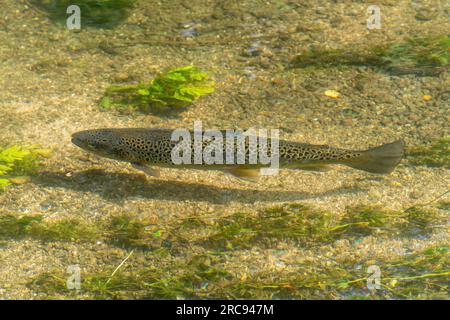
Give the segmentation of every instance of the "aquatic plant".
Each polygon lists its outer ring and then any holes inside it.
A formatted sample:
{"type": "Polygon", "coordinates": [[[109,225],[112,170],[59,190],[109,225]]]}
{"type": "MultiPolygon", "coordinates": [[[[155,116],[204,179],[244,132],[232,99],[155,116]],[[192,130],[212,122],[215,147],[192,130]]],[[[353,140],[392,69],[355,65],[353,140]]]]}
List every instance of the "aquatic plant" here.
{"type": "MultiPolygon", "coordinates": [[[[367,267],[376,263],[371,260],[361,261],[357,259],[337,262],[330,259],[328,264],[318,264],[314,261],[303,261],[301,265],[292,264],[291,267],[297,267],[296,271],[275,272],[271,269],[262,269],[248,277],[238,275],[227,268],[232,260],[232,256],[223,255],[219,256],[211,252],[194,255],[188,258],[182,259],[169,256],[160,261],[162,268],[154,265],[139,265],[135,262],[127,268],[123,265],[133,252],[129,253],[120,263],[100,272],[88,272],[83,275],[80,292],[67,289],[67,275],[61,270],[53,270],[40,274],[28,283],[28,287],[36,293],[47,297],[60,298],[75,297],[105,299],[239,299],[337,299],[432,299],[448,297],[448,278],[450,271],[448,263],[449,247],[445,244],[437,244],[404,256],[384,259],[378,258],[376,264],[382,269],[381,286],[380,290],[370,291],[367,287],[368,274],[367,267]],[[357,263],[360,267],[354,268],[357,263]]],[[[153,253],[136,252],[135,255],[140,255],[142,260],[153,261],[160,258],[154,257],[153,253]]]]}
{"type": "Polygon", "coordinates": [[[129,9],[135,4],[136,0],[52,0],[28,0],[32,6],[46,12],[51,20],[59,22],[65,23],[68,16],[67,9],[70,5],[76,5],[80,7],[81,15],[81,21],[82,27],[86,26],[102,28],[114,28],[127,18],[129,9]]]}
{"type": "Polygon", "coordinates": [[[134,214],[124,213],[119,215],[115,215],[110,218],[95,224],[89,223],[77,218],[70,218],[53,220],[47,219],[41,214],[24,215],[12,213],[4,213],[0,212],[0,238],[4,238],[15,239],[24,237],[45,242],[63,241],[68,242],[87,242],[102,241],[109,244],[120,247],[129,247],[143,249],[161,249],[161,242],[165,237],[163,228],[152,223],[138,218],[134,214]]]}
{"type": "Polygon", "coordinates": [[[291,66],[304,68],[313,66],[322,67],[326,67],[348,65],[362,65],[379,67],[389,72],[397,74],[406,74],[411,73],[421,75],[436,75],[448,69],[450,57],[450,37],[446,35],[431,38],[423,37],[413,37],[399,43],[394,43],[370,47],[362,50],[356,50],[352,48],[348,48],[329,50],[315,50],[304,52],[294,57],[291,61],[291,66]]]}
{"type": "MultiPolygon", "coordinates": [[[[81,285],[83,292],[97,299],[128,299],[132,298],[145,299],[185,299],[211,296],[207,283],[219,283],[229,278],[229,273],[220,267],[215,266],[218,259],[211,255],[199,255],[179,262],[169,257],[166,262],[167,267],[159,268],[152,266],[134,268],[130,271],[119,267],[126,259],[121,262],[118,267],[114,267],[99,273],[90,273],[83,276],[81,285]]],[[[41,273],[27,285],[37,292],[54,295],[76,296],[76,292],[67,289],[65,276],[59,271],[41,273]]],[[[153,253],[138,253],[136,254],[145,255],[150,261],[156,258],[153,253]]],[[[127,257],[131,256],[132,252],[127,257]]]]}
{"type": "Polygon", "coordinates": [[[187,218],[172,226],[162,226],[131,213],[123,213],[112,216],[95,224],[91,224],[76,218],[52,220],[45,219],[40,215],[23,216],[11,213],[0,215],[0,227],[3,231],[0,235],[11,238],[18,237],[26,237],[42,241],[61,241],[84,242],[100,241],[117,247],[147,250],[164,250],[176,246],[195,245],[220,252],[251,248],[256,245],[261,248],[268,247],[281,240],[297,242],[303,246],[313,246],[317,244],[331,243],[339,239],[358,239],[365,236],[375,235],[379,237],[395,234],[406,237],[426,236],[432,233],[445,217],[438,209],[445,208],[441,202],[435,207],[418,204],[403,210],[389,210],[378,206],[362,205],[347,208],[344,214],[339,218],[328,212],[301,204],[292,203],[279,206],[271,207],[253,212],[236,212],[226,217],[206,222],[199,218],[187,218]]]}
{"type": "Polygon", "coordinates": [[[108,222],[106,228],[106,237],[109,242],[115,245],[123,247],[136,247],[144,249],[147,248],[158,247],[154,240],[158,241],[161,237],[161,231],[159,227],[151,224],[151,222],[139,219],[131,214],[123,213],[122,214],[114,216],[108,222]]]}
{"type": "Polygon", "coordinates": [[[446,136],[428,145],[424,146],[419,146],[413,147],[409,150],[407,154],[407,158],[411,164],[416,165],[423,165],[431,167],[441,167],[450,168],[450,136],[446,136]]]}
{"type": "Polygon", "coordinates": [[[444,217],[437,212],[435,208],[419,204],[402,210],[389,210],[382,207],[370,205],[360,205],[346,208],[345,212],[338,218],[332,213],[302,204],[289,203],[281,206],[270,207],[256,212],[238,212],[221,219],[208,223],[197,218],[190,218],[183,220],[179,226],[175,228],[174,234],[180,237],[189,238],[191,242],[209,249],[225,251],[254,247],[252,246],[267,247],[280,240],[288,240],[295,241],[303,245],[309,245],[329,243],[342,238],[351,239],[358,239],[362,237],[373,235],[380,237],[395,234],[406,237],[428,236],[444,217]]]}
{"type": "Polygon", "coordinates": [[[41,222],[44,216],[40,215],[20,215],[8,213],[2,213],[0,216],[0,238],[12,238],[16,239],[21,238],[27,236],[30,225],[37,222],[41,222]]]}
{"type": "Polygon", "coordinates": [[[414,236],[425,236],[431,233],[433,229],[438,222],[442,222],[442,219],[435,211],[420,205],[415,205],[404,210],[405,218],[406,222],[401,227],[402,232],[407,235],[414,236]]]}
{"type": "Polygon", "coordinates": [[[207,239],[201,240],[210,247],[231,249],[236,248],[246,248],[251,247],[257,242],[266,243],[276,239],[291,239],[304,242],[323,241],[329,240],[331,236],[327,231],[332,224],[332,216],[327,212],[321,211],[302,204],[292,204],[269,208],[259,211],[255,214],[247,213],[236,213],[227,218],[217,222],[213,232],[207,239]]]}
{"type": "Polygon", "coordinates": [[[74,242],[85,241],[90,241],[97,238],[97,235],[95,226],[88,224],[78,219],[67,219],[53,220],[49,221],[45,220],[43,215],[38,214],[24,215],[9,213],[0,213],[0,238],[9,238],[16,239],[26,237],[43,241],[70,241],[74,242]]]}
{"type": "MultiPolygon", "coordinates": [[[[448,267],[448,245],[438,245],[389,259],[375,255],[361,262],[361,257],[351,255],[344,259],[322,258],[323,264],[313,260],[303,260],[300,264],[291,259],[280,261],[283,272],[274,272],[272,267],[262,266],[248,276],[236,272],[236,267],[242,263],[241,255],[246,255],[247,249],[255,246],[260,250],[275,252],[276,243],[288,241],[289,246],[315,251],[322,256],[324,244],[338,250],[334,244],[335,240],[347,239],[350,247],[359,243],[362,237],[373,235],[378,237],[395,235],[408,237],[427,234],[442,225],[444,214],[430,205],[418,205],[402,210],[389,210],[381,207],[362,205],[347,208],[340,217],[300,203],[287,203],[246,213],[237,212],[229,216],[216,218],[198,216],[185,218],[178,224],[162,227],[154,222],[133,214],[121,213],[92,224],[78,218],[60,219],[47,219],[42,215],[27,215],[8,213],[0,213],[0,239],[28,238],[43,241],[94,242],[101,241],[105,244],[130,250],[121,258],[115,257],[112,265],[100,270],[87,269],[82,278],[82,291],[68,290],[65,270],[50,270],[37,276],[27,285],[33,292],[47,298],[152,299],[189,299],[220,298],[225,299],[248,298],[256,299],[291,298],[299,299],[308,298],[384,299],[389,298],[445,298],[447,281],[450,271],[448,267]],[[374,292],[367,289],[367,267],[374,264],[382,268],[381,289],[374,292]],[[167,239],[169,233],[174,244],[172,249],[164,248],[161,239],[167,239]]],[[[443,204],[436,204],[436,208],[441,208],[443,204]]]]}
{"type": "Polygon", "coordinates": [[[449,65],[450,55],[450,36],[440,36],[442,37],[428,38],[423,38],[417,37],[411,38],[404,42],[390,45],[382,54],[381,58],[386,64],[386,68],[391,71],[398,74],[405,73],[415,73],[430,74],[442,72],[449,65]]]}
{"type": "Polygon", "coordinates": [[[396,297],[411,299],[448,299],[448,277],[450,276],[449,257],[449,251],[450,247],[446,244],[437,244],[424,249],[416,253],[407,256],[403,259],[399,258],[392,261],[387,261],[382,271],[386,270],[383,280],[384,286],[390,290],[392,290],[396,297]]]}
{"type": "MultiPolygon", "coordinates": [[[[383,65],[383,61],[379,57],[380,53],[376,54],[370,51],[351,51],[355,49],[342,49],[326,50],[314,49],[314,50],[303,52],[295,56],[290,63],[291,67],[306,68],[310,68],[314,66],[319,67],[329,67],[345,65],[373,65],[378,66],[383,65]]],[[[376,50],[381,51],[378,47],[376,50]]]]}
{"type": "Polygon", "coordinates": [[[115,86],[108,87],[104,96],[100,102],[101,107],[107,109],[113,108],[121,110],[133,110],[138,109],[143,112],[160,111],[166,107],[177,106],[185,106],[193,102],[198,98],[204,95],[214,92],[214,82],[208,81],[208,74],[193,66],[185,66],[185,67],[174,69],[160,75],[149,82],[143,82],[137,85],[115,86]]]}
{"type": "Polygon", "coordinates": [[[418,204],[401,210],[389,210],[380,206],[362,205],[347,208],[344,216],[332,230],[341,237],[352,238],[360,236],[377,235],[378,237],[396,234],[405,237],[424,237],[429,236],[442,221],[446,217],[440,214],[436,207],[432,207],[426,204],[418,204]]]}
{"type": "Polygon", "coordinates": [[[346,209],[346,213],[340,222],[340,224],[333,229],[345,236],[353,235],[354,236],[365,236],[373,234],[380,234],[396,228],[397,218],[401,215],[399,214],[377,206],[363,205],[359,205],[354,207],[350,207],[346,209]]]}
{"type": "Polygon", "coordinates": [[[58,241],[68,241],[75,242],[101,240],[100,239],[97,233],[97,228],[93,225],[85,222],[79,219],[71,218],[72,219],[47,220],[41,219],[29,224],[25,230],[25,235],[31,238],[38,239],[45,242],[58,241]]]}
{"type": "Polygon", "coordinates": [[[0,190],[3,189],[12,183],[19,183],[25,179],[25,177],[35,173],[39,168],[42,158],[49,156],[50,150],[42,149],[36,146],[22,146],[14,145],[6,148],[0,148],[0,190]]]}

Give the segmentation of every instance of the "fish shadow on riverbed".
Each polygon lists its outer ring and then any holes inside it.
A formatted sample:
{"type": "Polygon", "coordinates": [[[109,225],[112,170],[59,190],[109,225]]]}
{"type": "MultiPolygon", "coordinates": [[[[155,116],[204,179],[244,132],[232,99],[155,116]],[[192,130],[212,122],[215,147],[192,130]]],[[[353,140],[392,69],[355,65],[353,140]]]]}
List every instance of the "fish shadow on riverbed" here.
{"type": "Polygon", "coordinates": [[[294,201],[325,197],[341,194],[353,194],[366,191],[362,189],[341,187],[318,193],[291,191],[276,191],[252,189],[223,188],[211,185],[181,181],[169,181],[154,179],[147,179],[144,175],[115,172],[107,172],[98,168],[74,173],[69,176],[62,172],[45,172],[33,178],[33,182],[40,185],[70,189],[78,191],[96,193],[108,200],[119,201],[132,197],[148,199],[175,201],[205,201],[213,203],[222,204],[234,201],[244,203],[265,202],[277,202],[294,201]]]}

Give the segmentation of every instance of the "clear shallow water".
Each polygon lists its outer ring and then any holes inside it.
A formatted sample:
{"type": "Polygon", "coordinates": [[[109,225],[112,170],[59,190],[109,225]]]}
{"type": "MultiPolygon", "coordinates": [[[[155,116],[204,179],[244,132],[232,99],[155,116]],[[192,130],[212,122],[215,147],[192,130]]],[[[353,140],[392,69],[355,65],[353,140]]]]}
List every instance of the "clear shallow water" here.
{"type": "Polygon", "coordinates": [[[48,2],[18,1],[5,4],[0,22],[1,48],[0,102],[2,106],[0,146],[38,144],[53,151],[29,181],[12,185],[0,193],[1,241],[0,295],[7,299],[84,298],[247,298],[336,299],[359,298],[447,298],[448,250],[448,151],[448,70],[445,66],[430,74],[428,65],[396,71],[375,63],[376,48],[406,41],[411,35],[430,38],[448,34],[448,9],[439,2],[381,2],[381,28],[367,29],[368,5],[350,0],[334,5],[327,1],[299,4],[289,1],[225,3],[195,2],[188,6],[172,0],[163,4],[140,1],[114,18],[98,7],[99,14],[89,13],[80,31],[68,30],[64,15],[48,2]],[[70,144],[70,135],[78,130],[105,127],[191,127],[196,120],[208,128],[277,128],[284,139],[360,150],[400,138],[411,148],[421,148],[425,155],[407,157],[390,176],[377,176],[339,167],[325,173],[286,171],[253,184],[239,181],[218,172],[165,169],[158,178],[147,177],[127,164],[96,157],[70,144]],[[170,110],[166,113],[105,111],[97,106],[109,84],[129,85],[155,78],[160,72],[192,64],[206,71],[216,83],[215,92],[180,110],[170,110]],[[370,291],[367,287],[368,268],[374,265],[381,269],[381,290],[370,291]],[[66,277],[79,271],[81,291],[67,289],[66,277]],[[437,154],[425,148],[429,145],[439,145],[437,154]],[[126,259],[117,272],[112,273],[126,259]]]}

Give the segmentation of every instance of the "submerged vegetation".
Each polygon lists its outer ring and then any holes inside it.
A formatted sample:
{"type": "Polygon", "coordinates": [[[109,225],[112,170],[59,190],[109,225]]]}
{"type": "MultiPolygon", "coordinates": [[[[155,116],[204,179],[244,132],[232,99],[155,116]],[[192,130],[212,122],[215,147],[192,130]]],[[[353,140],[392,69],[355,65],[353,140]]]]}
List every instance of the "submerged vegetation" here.
{"type": "Polygon", "coordinates": [[[449,51],[446,9],[432,1],[381,1],[383,30],[368,30],[365,25],[368,1],[322,1],[315,7],[313,1],[199,2],[128,0],[27,0],[4,2],[1,24],[4,46],[0,51],[4,80],[0,102],[5,111],[1,118],[4,141],[23,138],[50,142],[59,154],[39,170],[44,151],[16,157],[21,152],[0,144],[0,189],[0,225],[0,280],[0,299],[212,299],[450,299],[449,219],[450,197],[445,184],[449,166],[449,136],[434,141],[445,134],[449,51]],[[320,144],[325,140],[338,145],[356,146],[402,135],[408,141],[407,152],[401,167],[390,175],[377,176],[343,168],[324,174],[284,171],[277,177],[262,179],[262,184],[241,183],[218,173],[195,173],[189,170],[168,170],[162,179],[148,177],[127,164],[78,152],[70,143],[70,132],[98,127],[182,127],[199,118],[209,127],[276,127],[290,139],[320,144]],[[66,24],[70,4],[81,7],[81,32],[69,31],[66,24]],[[367,286],[372,265],[381,269],[381,288],[371,291],[367,286]],[[69,290],[67,284],[74,264],[81,270],[81,290],[69,290]],[[154,117],[146,113],[163,115],[178,113],[179,119],[154,117]],[[214,77],[222,93],[207,95],[214,91],[214,77]],[[440,75],[421,79],[414,75],[440,75]],[[390,77],[394,74],[410,74],[404,77],[390,77]],[[443,35],[439,37],[422,37],[428,34],[443,35]]]}
{"type": "Polygon", "coordinates": [[[185,219],[177,230],[177,234],[186,237],[191,234],[191,240],[203,246],[217,250],[226,250],[252,248],[256,243],[261,247],[268,247],[276,241],[287,240],[296,241],[303,245],[310,245],[330,243],[342,238],[350,239],[373,235],[379,237],[395,234],[406,237],[429,236],[435,225],[439,223],[441,215],[432,209],[421,206],[414,206],[401,211],[393,211],[374,206],[368,206],[364,205],[347,208],[345,215],[338,219],[335,214],[299,204],[288,204],[283,206],[264,209],[253,214],[249,213],[236,213],[217,222],[212,226],[197,220],[185,219]],[[196,237],[192,235],[199,226],[202,226],[203,232],[196,237]]]}
{"type": "MultiPolygon", "coordinates": [[[[139,298],[144,299],[191,299],[214,298],[231,299],[242,298],[265,299],[279,298],[310,299],[318,298],[375,299],[387,298],[420,299],[446,299],[448,286],[447,279],[450,274],[449,263],[449,247],[445,243],[422,249],[401,259],[397,258],[379,260],[376,265],[382,269],[380,281],[382,287],[378,290],[367,290],[367,282],[370,275],[367,271],[368,267],[375,264],[372,260],[363,261],[355,267],[355,261],[340,263],[333,262],[317,265],[313,262],[293,263],[290,271],[261,270],[250,275],[240,274],[226,269],[225,259],[232,259],[232,256],[219,256],[210,253],[195,255],[182,262],[171,255],[166,258],[165,269],[151,266],[128,268],[121,264],[117,267],[97,273],[82,274],[81,291],[68,290],[66,284],[68,276],[59,270],[40,274],[27,285],[39,294],[55,298],[81,296],[99,299],[139,298]]],[[[162,259],[153,253],[142,254],[151,260],[162,259]]]]}
{"type": "Polygon", "coordinates": [[[352,49],[318,50],[306,52],[298,55],[291,61],[291,65],[295,67],[302,67],[313,66],[326,67],[340,65],[363,65],[379,67],[395,74],[406,74],[411,73],[421,75],[436,75],[448,69],[450,58],[450,37],[446,35],[444,36],[426,38],[416,37],[408,39],[400,43],[393,43],[381,46],[378,46],[361,51],[356,51],[352,49]]]}
{"type": "Polygon", "coordinates": [[[151,241],[160,238],[161,231],[136,218],[133,214],[125,214],[114,216],[107,220],[95,225],[76,218],[53,220],[46,220],[43,215],[38,214],[34,215],[21,215],[10,213],[4,213],[0,215],[0,238],[23,238],[27,237],[45,242],[57,241],[84,242],[104,241],[113,245],[121,247],[148,248],[156,248],[151,241]]]}
{"type": "Polygon", "coordinates": [[[130,214],[121,214],[112,217],[110,221],[107,224],[106,236],[112,244],[124,247],[151,248],[157,248],[161,237],[161,231],[156,225],[152,225],[151,222],[140,219],[130,214]]]}
{"type": "Polygon", "coordinates": [[[112,28],[117,26],[127,18],[129,9],[133,7],[136,1],[137,0],[53,0],[28,0],[31,5],[46,12],[51,20],[58,22],[65,23],[68,16],[67,12],[67,8],[72,5],[76,5],[80,8],[81,14],[81,21],[82,27],[87,26],[101,28],[112,28]]]}
{"type": "Polygon", "coordinates": [[[0,215],[0,238],[4,239],[11,238],[21,238],[28,234],[28,230],[33,223],[38,223],[43,220],[43,215],[27,215],[21,216],[14,214],[6,214],[4,213],[0,215]]]}
{"type": "MultiPolygon", "coordinates": [[[[373,235],[380,237],[395,234],[406,237],[428,236],[444,217],[436,209],[418,205],[399,211],[393,211],[374,206],[363,206],[349,207],[343,216],[338,219],[335,214],[301,204],[293,203],[251,212],[237,212],[229,216],[211,222],[196,218],[186,218],[170,229],[130,213],[123,213],[101,221],[93,225],[74,218],[67,220],[47,220],[41,215],[18,215],[10,213],[0,214],[0,237],[26,237],[43,241],[102,241],[123,248],[156,249],[167,247],[164,243],[173,242],[183,246],[188,242],[217,252],[253,248],[257,243],[259,247],[269,247],[280,241],[293,241],[303,245],[312,245],[330,243],[342,238],[350,239],[373,235]]],[[[437,209],[442,209],[440,203],[437,209]]]]}
{"type": "Polygon", "coordinates": [[[450,136],[446,136],[426,146],[420,146],[411,148],[408,153],[408,158],[411,164],[416,165],[425,165],[431,167],[441,167],[450,168],[450,136]]]}
{"type": "MultiPolygon", "coordinates": [[[[251,248],[257,241],[260,245],[267,246],[275,240],[291,239],[307,243],[313,243],[319,241],[325,242],[331,239],[332,235],[328,231],[333,224],[333,218],[330,213],[311,208],[301,204],[291,204],[283,206],[270,208],[256,212],[255,214],[243,213],[239,212],[217,222],[212,230],[212,233],[205,238],[197,241],[216,249],[251,248]]],[[[190,223],[189,221],[184,221],[183,227],[190,223]]]]}
{"type": "Polygon", "coordinates": [[[143,82],[137,85],[115,86],[108,87],[104,96],[100,102],[101,107],[107,109],[115,109],[128,111],[139,110],[143,112],[159,112],[171,107],[185,106],[193,102],[198,98],[204,95],[214,92],[214,82],[208,80],[208,74],[193,66],[185,66],[185,67],[174,69],[160,75],[149,82],[143,82]]]}
{"type": "Polygon", "coordinates": [[[421,72],[425,74],[442,71],[449,65],[450,59],[450,35],[433,38],[412,38],[402,43],[394,44],[390,45],[384,52],[381,57],[386,64],[388,69],[398,73],[414,73],[421,72]]]}
{"type": "MultiPolygon", "coordinates": [[[[109,299],[150,298],[162,299],[173,298],[222,298],[226,299],[243,298],[265,299],[272,298],[372,298],[446,298],[448,284],[446,280],[450,274],[447,245],[434,245],[400,257],[386,258],[371,255],[369,260],[349,257],[336,260],[324,256],[320,261],[306,260],[300,257],[293,259],[302,250],[315,251],[319,257],[325,244],[329,248],[336,248],[335,242],[344,238],[350,249],[367,237],[401,237],[414,238],[428,236],[446,224],[442,204],[435,206],[414,206],[401,211],[389,210],[372,206],[360,206],[348,208],[340,217],[304,204],[292,203],[245,213],[238,212],[212,221],[207,217],[185,218],[173,227],[162,226],[133,214],[118,214],[94,224],[89,224],[76,218],[55,220],[39,215],[18,215],[10,213],[0,214],[0,238],[27,238],[44,241],[63,241],[93,243],[99,242],[129,251],[120,260],[116,259],[114,265],[101,270],[92,270],[90,265],[83,265],[81,291],[68,290],[66,286],[67,276],[64,270],[53,270],[40,274],[30,281],[28,285],[34,292],[47,298],[94,298],[109,299]],[[271,252],[274,265],[249,269],[235,268],[238,262],[255,248],[264,252],[271,252]],[[381,290],[371,291],[367,289],[366,282],[369,276],[366,268],[375,264],[382,269],[381,290]],[[281,242],[296,252],[290,255],[278,247],[281,242]],[[283,254],[291,258],[282,259],[283,254]]],[[[268,263],[263,254],[254,261],[260,259],[268,263]]]]}
{"type": "Polygon", "coordinates": [[[43,149],[36,146],[22,146],[15,145],[5,148],[0,148],[0,190],[3,189],[12,183],[16,183],[20,184],[21,182],[26,181],[27,177],[35,173],[39,169],[42,158],[49,155],[49,150],[43,149]]]}

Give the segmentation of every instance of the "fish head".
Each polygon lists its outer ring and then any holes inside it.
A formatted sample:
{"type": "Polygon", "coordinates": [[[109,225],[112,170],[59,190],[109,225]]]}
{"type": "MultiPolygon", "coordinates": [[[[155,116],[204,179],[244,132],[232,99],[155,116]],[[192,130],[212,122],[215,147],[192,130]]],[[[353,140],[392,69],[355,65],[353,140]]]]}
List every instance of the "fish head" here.
{"type": "Polygon", "coordinates": [[[96,154],[104,157],[116,159],[117,157],[117,146],[116,148],[117,137],[116,133],[112,130],[108,129],[98,129],[94,130],[86,130],[77,132],[73,134],[71,139],[72,143],[81,148],[85,150],[96,154]]]}

